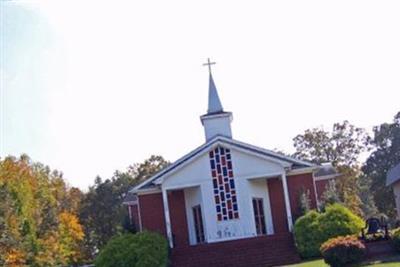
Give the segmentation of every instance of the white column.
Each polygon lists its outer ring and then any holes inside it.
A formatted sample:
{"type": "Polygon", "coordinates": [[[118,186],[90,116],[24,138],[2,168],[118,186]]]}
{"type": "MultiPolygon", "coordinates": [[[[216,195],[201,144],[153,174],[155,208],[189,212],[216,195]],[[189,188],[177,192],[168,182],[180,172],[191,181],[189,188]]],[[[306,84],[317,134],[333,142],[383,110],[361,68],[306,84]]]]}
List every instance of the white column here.
{"type": "Polygon", "coordinates": [[[139,232],[141,232],[143,230],[142,225],[141,212],[140,199],[138,194],[137,199],[138,210],[139,226],[139,232]]]}
{"type": "Polygon", "coordinates": [[[313,171],[312,176],[313,181],[314,193],[315,201],[317,210],[320,211],[320,205],[319,198],[317,190],[315,176],[314,177],[314,173],[313,171]]]}
{"type": "Polygon", "coordinates": [[[132,215],[131,206],[132,208],[131,204],[128,204],[128,210],[130,222],[132,224],[133,223],[132,220],[132,215]]]}
{"type": "Polygon", "coordinates": [[[168,199],[167,190],[163,189],[162,188],[162,193],[164,210],[165,220],[167,235],[168,241],[171,248],[173,248],[173,239],[172,234],[170,217],[169,210],[168,199]]]}
{"type": "Polygon", "coordinates": [[[288,224],[289,231],[292,232],[293,228],[293,224],[292,219],[291,209],[289,197],[288,187],[287,183],[286,174],[284,173],[282,173],[281,178],[282,176],[282,181],[284,193],[284,197],[288,224]]]}

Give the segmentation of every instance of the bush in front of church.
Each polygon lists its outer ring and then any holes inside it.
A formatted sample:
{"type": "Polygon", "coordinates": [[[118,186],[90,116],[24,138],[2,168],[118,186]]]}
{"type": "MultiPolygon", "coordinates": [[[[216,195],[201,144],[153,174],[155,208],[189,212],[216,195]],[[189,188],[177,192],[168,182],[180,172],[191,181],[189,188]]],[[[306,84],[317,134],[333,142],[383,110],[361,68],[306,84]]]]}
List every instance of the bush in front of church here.
{"type": "Polygon", "coordinates": [[[324,240],[323,239],[320,230],[319,219],[321,214],[313,210],[307,213],[296,221],[294,228],[294,232],[296,244],[298,250],[300,254],[303,258],[307,258],[316,257],[320,255],[319,249],[324,240]]]}
{"type": "Polygon", "coordinates": [[[330,239],[321,245],[320,251],[325,262],[332,267],[346,266],[350,264],[354,264],[362,261],[366,254],[366,248],[364,244],[355,236],[342,236],[330,239]]]}
{"type": "Polygon", "coordinates": [[[324,212],[320,213],[312,210],[297,220],[294,227],[294,233],[297,247],[300,254],[303,258],[308,258],[320,256],[320,245],[329,239],[340,236],[359,234],[364,225],[364,223],[362,219],[340,204],[333,204],[327,206],[324,212]]]}
{"type": "Polygon", "coordinates": [[[112,238],[100,252],[95,261],[95,267],[112,267],[116,266],[121,267],[162,267],[167,266],[168,260],[168,245],[166,239],[162,236],[156,233],[148,232],[143,232],[135,234],[123,234],[112,238]]]}
{"type": "Polygon", "coordinates": [[[337,236],[341,236],[352,235],[357,234],[358,235],[365,225],[364,220],[352,212],[347,208],[342,205],[338,204],[333,204],[328,206],[327,205],[325,212],[321,213],[321,217],[319,218],[319,222],[321,229],[323,236],[324,234],[325,241],[329,239],[337,236]]]}

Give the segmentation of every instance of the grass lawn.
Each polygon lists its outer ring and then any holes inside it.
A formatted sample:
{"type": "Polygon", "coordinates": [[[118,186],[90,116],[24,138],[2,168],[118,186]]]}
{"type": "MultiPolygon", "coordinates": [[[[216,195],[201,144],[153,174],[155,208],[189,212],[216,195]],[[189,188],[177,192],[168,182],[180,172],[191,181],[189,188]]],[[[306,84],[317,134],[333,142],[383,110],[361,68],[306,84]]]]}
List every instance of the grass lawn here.
{"type": "MultiPolygon", "coordinates": [[[[400,265],[400,256],[391,256],[393,257],[388,257],[377,259],[373,261],[366,262],[357,266],[361,267],[362,266],[386,267],[399,267],[400,265]]],[[[289,267],[330,267],[321,259],[317,260],[314,260],[288,266],[289,267]]]]}

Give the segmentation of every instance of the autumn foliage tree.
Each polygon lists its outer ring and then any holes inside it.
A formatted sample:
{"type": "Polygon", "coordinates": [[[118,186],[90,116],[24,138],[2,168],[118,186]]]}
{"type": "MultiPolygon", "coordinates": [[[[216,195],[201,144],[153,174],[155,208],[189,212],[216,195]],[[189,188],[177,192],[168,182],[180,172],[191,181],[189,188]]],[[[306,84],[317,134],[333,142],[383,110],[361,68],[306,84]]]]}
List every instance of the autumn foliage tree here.
{"type": "Polygon", "coordinates": [[[23,155],[19,158],[9,157],[0,160],[0,266],[54,266],[78,263],[81,257],[80,252],[84,233],[77,216],[81,194],[78,189],[68,187],[62,178],[62,174],[56,171],[51,171],[49,167],[31,161],[27,156],[23,155]]]}

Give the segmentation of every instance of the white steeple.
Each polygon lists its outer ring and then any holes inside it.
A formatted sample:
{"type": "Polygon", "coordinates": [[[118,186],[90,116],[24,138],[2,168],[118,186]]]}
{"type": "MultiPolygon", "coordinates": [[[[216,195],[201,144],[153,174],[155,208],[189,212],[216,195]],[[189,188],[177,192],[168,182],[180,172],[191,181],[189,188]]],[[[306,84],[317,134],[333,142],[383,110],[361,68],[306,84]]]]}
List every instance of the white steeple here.
{"type": "Polygon", "coordinates": [[[224,112],[213,78],[211,71],[211,65],[216,63],[215,62],[211,62],[208,58],[208,62],[202,65],[208,65],[209,69],[209,84],[208,107],[207,114],[200,116],[205,132],[206,142],[219,135],[227,137],[232,139],[231,125],[230,125],[233,118],[231,112],[224,112]]]}

